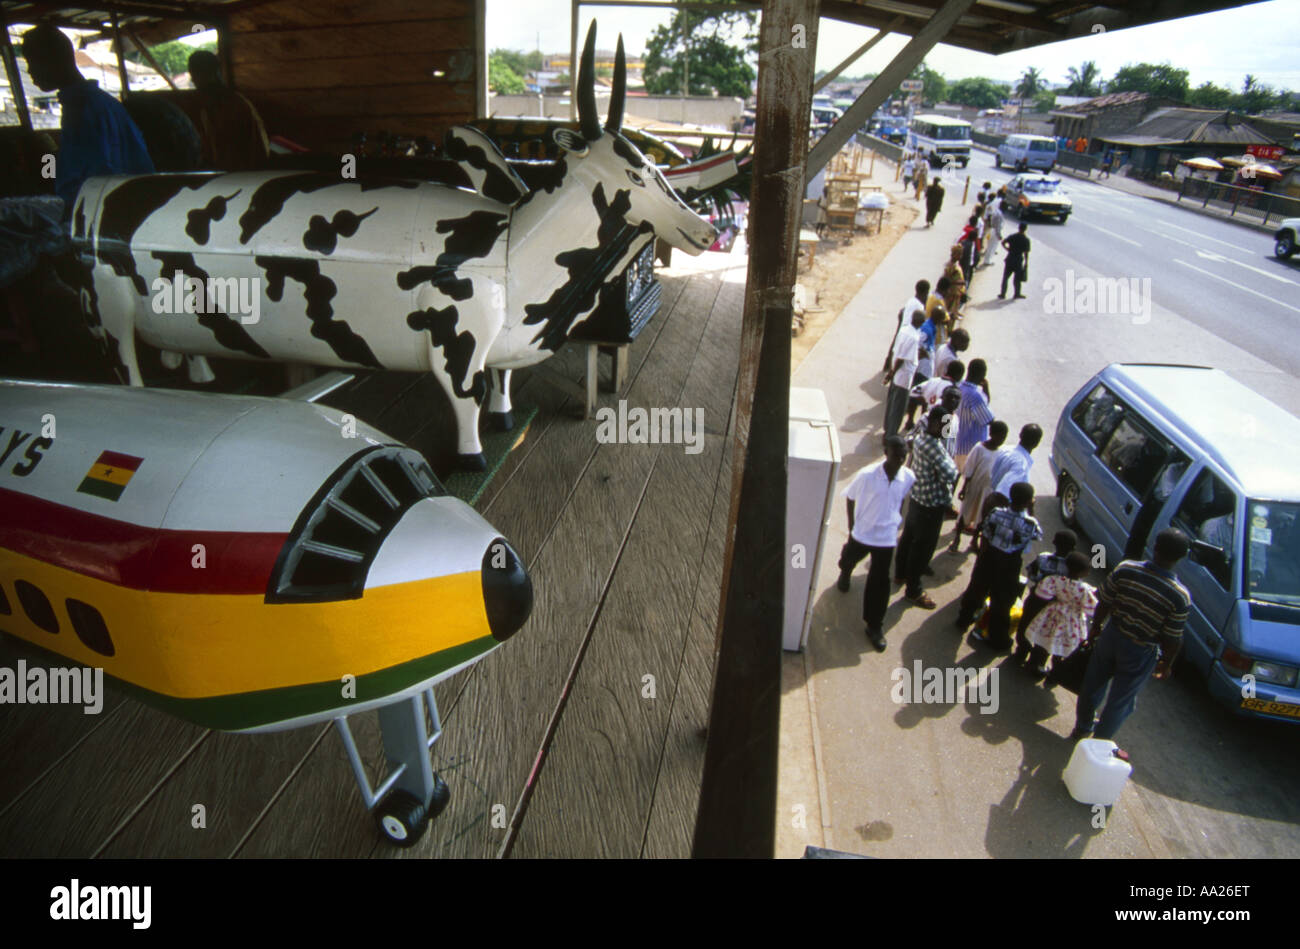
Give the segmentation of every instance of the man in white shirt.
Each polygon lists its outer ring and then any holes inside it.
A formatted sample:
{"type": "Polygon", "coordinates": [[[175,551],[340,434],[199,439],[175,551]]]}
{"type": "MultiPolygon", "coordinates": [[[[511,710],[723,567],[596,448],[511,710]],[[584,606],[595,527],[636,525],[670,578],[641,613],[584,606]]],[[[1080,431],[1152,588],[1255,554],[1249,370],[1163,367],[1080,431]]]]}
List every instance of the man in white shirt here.
{"type": "Polygon", "coordinates": [[[905,323],[899,329],[891,349],[890,383],[885,405],[884,435],[888,436],[897,434],[907,409],[912,384],[919,362],[920,350],[923,340],[919,329],[926,319],[924,306],[913,309],[909,324],[905,323]]]}
{"type": "Polygon", "coordinates": [[[934,376],[943,377],[949,364],[969,348],[970,338],[968,331],[962,327],[953,330],[947,342],[940,346],[936,352],[934,362],[934,376]]]}
{"type": "Polygon", "coordinates": [[[915,481],[915,474],[903,464],[907,446],[900,436],[892,435],[884,439],[885,458],[862,469],[856,474],[842,494],[847,500],[849,537],[840,554],[837,587],[842,593],[849,590],[852,571],[863,558],[870,555],[871,560],[864,592],[863,613],[867,636],[877,651],[883,652],[886,647],[883,624],[890,593],[890,568],[902,519],[901,508],[915,481]]]}
{"type": "Polygon", "coordinates": [[[1041,443],[1042,429],[1038,424],[1030,423],[1021,428],[1018,445],[1013,448],[1002,448],[995,460],[991,474],[992,493],[1002,496],[1002,507],[1009,503],[1011,486],[1018,482],[1030,482],[1029,474],[1033,464],[1031,453],[1041,443]]]}

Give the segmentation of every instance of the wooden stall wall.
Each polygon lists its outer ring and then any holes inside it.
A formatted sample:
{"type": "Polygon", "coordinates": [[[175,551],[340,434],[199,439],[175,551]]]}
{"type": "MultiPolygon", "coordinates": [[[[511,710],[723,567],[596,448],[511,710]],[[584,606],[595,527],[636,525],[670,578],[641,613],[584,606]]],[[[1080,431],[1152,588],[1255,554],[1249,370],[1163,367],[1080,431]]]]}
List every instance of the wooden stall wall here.
{"type": "Polygon", "coordinates": [[[476,116],[476,78],[482,69],[475,0],[371,0],[326,4],[305,0],[273,0],[230,15],[228,31],[234,86],[251,99],[262,114],[269,135],[280,134],[310,148],[343,152],[351,149],[355,133],[364,131],[371,142],[381,132],[440,140],[447,128],[476,116]]]}

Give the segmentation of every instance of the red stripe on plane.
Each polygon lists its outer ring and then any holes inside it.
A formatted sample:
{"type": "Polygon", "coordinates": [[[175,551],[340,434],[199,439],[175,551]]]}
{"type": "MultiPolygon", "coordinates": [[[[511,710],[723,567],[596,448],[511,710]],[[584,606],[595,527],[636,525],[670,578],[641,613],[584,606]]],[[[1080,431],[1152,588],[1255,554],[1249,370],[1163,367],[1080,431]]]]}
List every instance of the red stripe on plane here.
{"type": "Polygon", "coordinates": [[[0,488],[0,547],[116,585],[155,592],[199,594],[264,594],[273,568],[288,535],[281,533],[164,530],[132,524],[0,488]],[[197,567],[195,545],[202,545],[202,567],[197,567]]]}
{"type": "Polygon", "coordinates": [[[106,450],[101,452],[96,463],[134,471],[138,469],[144,459],[111,451],[106,450]]]}

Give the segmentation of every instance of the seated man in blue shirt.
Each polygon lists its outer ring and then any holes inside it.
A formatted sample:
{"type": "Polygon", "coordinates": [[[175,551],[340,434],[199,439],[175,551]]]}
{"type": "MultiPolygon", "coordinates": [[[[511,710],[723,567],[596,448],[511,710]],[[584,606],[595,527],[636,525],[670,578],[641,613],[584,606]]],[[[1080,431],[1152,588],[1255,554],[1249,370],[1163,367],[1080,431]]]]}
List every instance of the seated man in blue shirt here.
{"type": "Polygon", "coordinates": [[[62,31],[49,24],[40,24],[23,35],[23,52],[32,79],[43,92],[57,89],[62,111],[60,147],[56,159],[55,191],[64,203],[65,218],[70,215],[75,198],[85,178],[98,175],[153,173],[155,169],[140,131],[120,102],[99,88],[96,82],[83,78],[77,69],[73,44],[62,31]]]}

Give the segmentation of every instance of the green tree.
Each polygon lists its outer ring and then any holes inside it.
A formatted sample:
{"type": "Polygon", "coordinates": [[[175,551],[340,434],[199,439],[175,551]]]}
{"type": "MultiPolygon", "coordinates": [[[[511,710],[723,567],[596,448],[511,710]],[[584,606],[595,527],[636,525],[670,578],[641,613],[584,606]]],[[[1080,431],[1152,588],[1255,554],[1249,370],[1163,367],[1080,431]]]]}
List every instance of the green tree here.
{"type": "Polygon", "coordinates": [[[1188,70],[1174,67],[1170,63],[1158,64],[1139,63],[1126,65],[1120,69],[1108,84],[1107,89],[1110,93],[1129,91],[1144,92],[1154,96],[1166,97],[1179,101],[1186,101],[1189,91],[1188,70]]]}
{"type": "MultiPolygon", "coordinates": [[[[169,41],[150,47],[150,52],[158,64],[168,75],[173,77],[188,71],[188,58],[196,51],[201,49],[216,53],[218,45],[214,42],[208,42],[197,47],[177,41],[169,41]]],[[[134,62],[147,62],[137,53],[130,57],[134,62]]]]}
{"type": "Polygon", "coordinates": [[[1056,104],[1056,92],[1049,90],[1038,93],[1034,100],[1034,110],[1040,112],[1047,112],[1055,108],[1056,104]]]}
{"type": "Polygon", "coordinates": [[[1231,106],[1234,95],[1231,90],[1207,81],[1189,92],[1186,100],[1190,106],[1202,108],[1226,109],[1231,106]]]}
{"type": "Polygon", "coordinates": [[[946,101],[979,109],[997,108],[1006,96],[1006,87],[982,76],[956,80],[948,85],[946,93],[946,101]]]}
{"type": "Polygon", "coordinates": [[[932,104],[944,101],[947,95],[947,82],[941,74],[927,66],[923,60],[913,71],[908,78],[923,81],[923,87],[921,95],[922,102],[932,104]]]}
{"type": "Polygon", "coordinates": [[[500,57],[494,51],[489,58],[488,84],[490,89],[500,94],[511,95],[522,94],[527,91],[524,79],[510,66],[506,60],[500,57]]]}
{"type": "Polygon", "coordinates": [[[688,86],[690,95],[750,96],[756,74],[747,57],[757,50],[757,13],[737,7],[735,11],[724,10],[705,13],[686,10],[676,12],[669,24],[658,26],[648,39],[645,56],[644,76],[647,93],[664,95],[681,94],[688,86]],[[745,26],[744,47],[736,47],[730,41],[730,33],[741,24],[745,26]]]}
{"type": "Polygon", "coordinates": [[[1242,92],[1232,97],[1230,107],[1237,111],[1249,114],[1262,112],[1275,108],[1282,108],[1290,98],[1288,94],[1280,95],[1267,85],[1260,83],[1253,75],[1247,74],[1243,82],[1242,92]]]}
{"type": "Polygon", "coordinates": [[[1023,100],[1033,99],[1043,88],[1044,84],[1041,73],[1036,67],[1029,67],[1023,74],[1015,88],[1017,96],[1023,100]]]}
{"type": "Polygon", "coordinates": [[[1064,91],[1064,95],[1077,96],[1095,96],[1100,94],[1100,74],[1095,61],[1086,61],[1079,67],[1069,67],[1067,71],[1067,85],[1064,91]]]}

